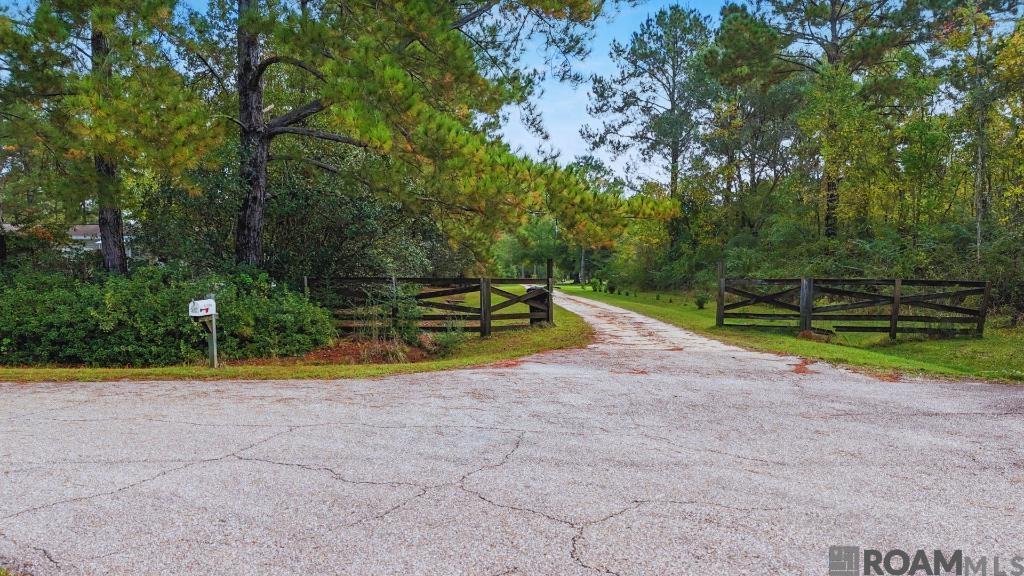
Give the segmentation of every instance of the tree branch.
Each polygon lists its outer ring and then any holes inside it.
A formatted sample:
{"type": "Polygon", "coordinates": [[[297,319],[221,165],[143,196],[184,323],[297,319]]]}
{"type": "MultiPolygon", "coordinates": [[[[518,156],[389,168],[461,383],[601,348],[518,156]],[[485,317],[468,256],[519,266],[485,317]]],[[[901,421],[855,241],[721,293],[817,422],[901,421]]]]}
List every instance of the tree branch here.
{"type": "Polygon", "coordinates": [[[243,129],[247,127],[241,123],[238,119],[230,115],[224,114],[214,114],[213,117],[223,118],[227,119],[231,121],[243,129]]]}
{"type": "Polygon", "coordinates": [[[468,13],[451,25],[450,29],[454,30],[459,29],[463,26],[471,22],[488,11],[500,2],[498,0],[490,0],[480,7],[479,8],[468,13]]]}
{"type": "Polygon", "coordinates": [[[318,99],[310,102],[303,106],[269,120],[267,126],[268,133],[272,134],[275,130],[292,125],[312,116],[326,108],[327,105],[318,99]]]}
{"type": "Polygon", "coordinates": [[[281,134],[293,134],[342,143],[361,148],[368,148],[370,144],[347,136],[301,127],[287,126],[268,130],[268,135],[272,137],[281,134]]]}
{"type": "Polygon", "coordinates": [[[221,75],[218,74],[208,59],[197,50],[192,53],[204,66],[212,77],[216,80],[223,92],[228,93],[229,91],[225,82],[221,75]]]}
{"type": "MultiPolygon", "coordinates": [[[[449,30],[459,30],[463,27],[487,12],[492,8],[499,3],[500,0],[489,0],[476,9],[469,12],[461,17],[449,26],[449,30]]],[[[414,38],[408,38],[399,45],[398,50],[402,51],[417,40],[414,38]]]]}
{"type": "Polygon", "coordinates": [[[301,60],[289,56],[275,55],[267,58],[259,63],[250,77],[249,82],[250,88],[255,88],[268,68],[275,63],[286,63],[295,66],[308,72],[320,80],[325,82],[325,76],[317,69],[301,60]]]}

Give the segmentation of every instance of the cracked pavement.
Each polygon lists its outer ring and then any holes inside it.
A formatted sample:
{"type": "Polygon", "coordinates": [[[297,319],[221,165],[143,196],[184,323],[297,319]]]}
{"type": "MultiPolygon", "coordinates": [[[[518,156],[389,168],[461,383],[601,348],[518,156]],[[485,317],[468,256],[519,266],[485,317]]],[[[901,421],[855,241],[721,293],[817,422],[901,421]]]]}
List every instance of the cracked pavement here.
{"type": "Polygon", "coordinates": [[[1024,389],[1000,384],[911,379],[893,383],[820,363],[794,373],[800,359],[737,349],[609,305],[560,294],[557,300],[595,325],[597,341],[585,349],[555,351],[480,368],[359,380],[244,382],[124,382],[57,384],[0,384],[0,563],[33,574],[457,574],[489,576],[503,574],[826,574],[828,546],[962,549],[967,555],[1024,553],[1024,389]]]}

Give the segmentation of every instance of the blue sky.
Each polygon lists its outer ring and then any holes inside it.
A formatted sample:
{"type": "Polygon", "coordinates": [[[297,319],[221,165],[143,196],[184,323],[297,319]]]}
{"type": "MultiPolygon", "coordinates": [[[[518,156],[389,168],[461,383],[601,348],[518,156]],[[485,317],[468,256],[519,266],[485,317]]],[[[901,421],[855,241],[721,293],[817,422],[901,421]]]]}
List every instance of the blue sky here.
{"type": "MultiPolygon", "coordinates": [[[[560,163],[571,162],[576,156],[591,153],[588,146],[581,138],[579,133],[581,126],[598,123],[587,113],[589,83],[577,88],[551,80],[543,84],[544,94],[536,100],[551,138],[547,142],[541,141],[525,129],[514,110],[510,115],[510,120],[503,130],[506,141],[526,154],[534,154],[540,145],[560,151],[560,163]]],[[[688,2],[674,2],[667,0],[651,0],[632,7],[624,7],[609,18],[602,18],[597,26],[590,56],[580,63],[579,69],[587,74],[609,75],[615,71],[608,54],[612,40],[625,42],[644,20],[653,15],[661,8],[674,4],[697,10],[716,20],[724,0],[696,0],[688,2]]],[[[594,151],[594,155],[621,169],[627,159],[614,160],[606,153],[594,151]]],[[[535,65],[540,65],[542,61],[539,56],[535,65]]]]}

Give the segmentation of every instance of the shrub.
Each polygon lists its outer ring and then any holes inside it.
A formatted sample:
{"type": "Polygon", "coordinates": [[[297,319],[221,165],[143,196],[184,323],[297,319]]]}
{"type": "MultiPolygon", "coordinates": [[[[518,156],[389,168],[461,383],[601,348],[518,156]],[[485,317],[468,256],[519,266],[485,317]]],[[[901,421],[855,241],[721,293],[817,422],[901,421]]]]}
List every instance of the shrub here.
{"type": "Polygon", "coordinates": [[[705,291],[702,290],[695,293],[694,298],[695,305],[699,309],[704,309],[706,305],[710,299],[710,295],[705,291]]]}
{"type": "Polygon", "coordinates": [[[55,274],[20,272],[0,280],[0,364],[65,364],[99,366],[155,366],[200,360],[205,355],[206,337],[203,327],[187,317],[187,302],[214,292],[218,303],[219,356],[228,359],[301,354],[329,342],[335,336],[329,313],[301,296],[271,282],[266,276],[242,273],[193,279],[183,267],[151,267],[137,269],[128,277],[106,276],[90,282],[55,274]]]}
{"type": "Polygon", "coordinates": [[[450,328],[446,331],[437,333],[433,335],[433,341],[436,348],[435,353],[439,356],[444,357],[450,355],[456,347],[465,342],[469,339],[469,334],[461,329],[450,328]]]}
{"type": "Polygon", "coordinates": [[[404,286],[395,291],[389,288],[368,290],[361,305],[355,308],[357,319],[360,326],[358,332],[364,339],[376,341],[392,341],[412,345],[417,343],[420,335],[419,320],[422,315],[422,308],[418,306],[415,296],[418,290],[412,287],[404,286]]]}

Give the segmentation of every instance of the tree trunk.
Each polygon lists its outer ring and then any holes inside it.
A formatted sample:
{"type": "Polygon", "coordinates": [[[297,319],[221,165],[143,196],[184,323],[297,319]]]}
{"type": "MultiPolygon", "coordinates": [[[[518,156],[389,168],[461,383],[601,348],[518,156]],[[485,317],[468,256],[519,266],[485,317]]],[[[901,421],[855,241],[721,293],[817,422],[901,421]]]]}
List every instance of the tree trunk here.
{"type": "MultiPolygon", "coordinates": [[[[262,242],[267,196],[267,166],[269,158],[269,140],[266,136],[263,112],[263,99],[262,82],[251,82],[259,57],[259,34],[251,33],[240,25],[237,34],[238,62],[237,82],[239,97],[240,145],[240,174],[245,195],[237,219],[235,242],[236,261],[241,264],[260,265],[262,261],[262,242]]],[[[258,0],[238,0],[239,17],[258,7],[258,0]]]]}
{"type": "MultiPolygon", "coordinates": [[[[124,238],[122,213],[118,202],[116,162],[98,152],[94,157],[94,163],[97,179],[97,194],[99,205],[99,228],[102,254],[106,271],[112,274],[127,274],[128,270],[124,238]]],[[[112,65],[109,59],[110,48],[104,33],[94,28],[91,35],[91,62],[93,74],[103,83],[102,92],[107,93],[106,85],[112,74],[112,65]]]]}
{"type": "Polygon", "coordinates": [[[976,249],[976,257],[979,262],[982,257],[983,225],[987,215],[988,207],[984,173],[986,161],[983,138],[984,140],[983,129],[979,123],[976,147],[974,186],[974,198],[976,249]]]}
{"type": "Polygon", "coordinates": [[[674,248],[678,246],[688,226],[688,216],[686,212],[687,207],[682,196],[679,192],[678,188],[679,172],[680,174],[679,164],[681,156],[681,151],[677,142],[673,142],[670,149],[670,170],[669,197],[673,199],[678,205],[680,212],[678,216],[673,217],[669,223],[668,230],[670,238],[670,246],[674,248]]]}
{"type": "Polygon", "coordinates": [[[241,264],[260,266],[263,257],[262,250],[263,232],[267,199],[267,167],[269,144],[260,134],[250,137],[243,128],[241,152],[241,176],[245,193],[236,224],[236,261],[241,264]]]}
{"type": "Polygon", "coordinates": [[[681,155],[678,143],[673,141],[670,151],[670,173],[669,196],[674,198],[677,197],[677,192],[679,172],[679,160],[681,155]]]}
{"type": "Polygon", "coordinates": [[[824,219],[824,229],[826,238],[836,238],[838,234],[837,218],[837,214],[839,199],[838,184],[837,180],[826,171],[824,174],[826,191],[826,199],[824,219]]]}
{"type": "Polygon", "coordinates": [[[984,81],[984,73],[982,67],[984,49],[982,41],[982,32],[975,26],[974,33],[976,50],[972,91],[972,98],[975,116],[975,155],[974,198],[976,249],[976,259],[980,262],[982,257],[983,227],[988,215],[987,172],[987,117],[989,97],[983,85],[984,81]]]}
{"type": "Polygon", "coordinates": [[[0,266],[7,264],[8,252],[6,232],[4,227],[3,208],[1,203],[0,206],[0,266]]]}
{"type": "Polygon", "coordinates": [[[585,247],[581,245],[580,251],[579,272],[578,278],[581,285],[586,283],[585,253],[585,247]]]}
{"type": "Polygon", "coordinates": [[[105,269],[111,274],[126,274],[128,270],[126,251],[124,241],[122,212],[117,205],[104,204],[101,200],[99,215],[99,225],[101,245],[105,269]]]}

